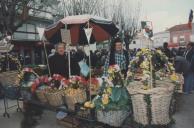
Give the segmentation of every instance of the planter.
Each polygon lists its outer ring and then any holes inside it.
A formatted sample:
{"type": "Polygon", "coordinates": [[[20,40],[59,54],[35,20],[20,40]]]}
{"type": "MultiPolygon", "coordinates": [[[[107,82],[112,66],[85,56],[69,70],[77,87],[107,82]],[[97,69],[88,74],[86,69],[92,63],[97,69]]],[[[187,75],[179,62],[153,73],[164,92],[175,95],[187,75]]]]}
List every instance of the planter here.
{"type": "Polygon", "coordinates": [[[137,83],[135,87],[134,85],[128,87],[128,91],[131,96],[133,111],[134,121],[140,124],[145,126],[148,125],[168,125],[171,121],[170,112],[170,108],[172,97],[173,94],[176,86],[170,83],[166,83],[162,82],[162,84],[160,83],[156,83],[157,87],[152,89],[145,90],[141,89],[143,88],[143,85],[137,85],[137,83]]]}

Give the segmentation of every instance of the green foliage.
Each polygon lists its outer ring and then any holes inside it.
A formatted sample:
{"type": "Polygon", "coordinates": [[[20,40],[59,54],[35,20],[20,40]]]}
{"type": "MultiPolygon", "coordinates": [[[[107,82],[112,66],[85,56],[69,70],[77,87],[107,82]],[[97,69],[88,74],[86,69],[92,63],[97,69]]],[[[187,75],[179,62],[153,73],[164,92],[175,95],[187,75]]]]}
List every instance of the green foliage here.
{"type": "Polygon", "coordinates": [[[112,87],[111,90],[112,88],[112,93],[109,98],[109,103],[105,105],[103,105],[102,100],[102,96],[99,95],[95,97],[94,102],[95,105],[97,110],[108,110],[106,111],[113,110],[129,110],[130,106],[129,102],[130,98],[129,94],[126,88],[124,87],[112,87]]]}

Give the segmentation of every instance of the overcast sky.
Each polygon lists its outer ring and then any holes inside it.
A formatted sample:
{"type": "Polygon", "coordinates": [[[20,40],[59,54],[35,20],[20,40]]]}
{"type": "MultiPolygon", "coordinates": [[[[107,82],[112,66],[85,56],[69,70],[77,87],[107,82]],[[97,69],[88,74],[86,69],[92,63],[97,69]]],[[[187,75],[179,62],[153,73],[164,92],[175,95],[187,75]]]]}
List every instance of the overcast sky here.
{"type": "Polygon", "coordinates": [[[165,29],[177,24],[188,23],[188,20],[190,9],[193,9],[194,11],[194,0],[142,0],[142,14],[141,19],[144,20],[144,19],[151,20],[153,23],[154,28],[154,32],[157,32],[165,30],[165,29]]]}

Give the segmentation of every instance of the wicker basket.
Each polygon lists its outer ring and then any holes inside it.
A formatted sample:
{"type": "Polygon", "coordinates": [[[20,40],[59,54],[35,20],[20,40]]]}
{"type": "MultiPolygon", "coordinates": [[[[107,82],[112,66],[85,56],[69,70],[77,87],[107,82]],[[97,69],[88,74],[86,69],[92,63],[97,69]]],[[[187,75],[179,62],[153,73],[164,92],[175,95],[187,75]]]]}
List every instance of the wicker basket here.
{"type": "Polygon", "coordinates": [[[83,103],[87,100],[86,91],[81,89],[75,89],[75,93],[71,94],[72,95],[65,94],[65,101],[67,105],[69,110],[74,111],[75,111],[75,104],[78,103],[83,103]]]}
{"type": "Polygon", "coordinates": [[[36,95],[40,102],[45,103],[49,102],[48,101],[45,94],[46,94],[45,90],[36,90],[36,95]]]}
{"type": "Polygon", "coordinates": [[[18,71],[8,71],[4,72],[1,72],[0,75],[0,83],[4,86],[19,86],[19,82],[18,71]]]}
{"type": "Polygon", "coordinates": [[[129,114],[127,111],[117,110],[119,111],[97,111],[97,119],[98,121],[103,123],[106,124],[110,125],[111,126],[117,127],[121,127],[121,125],[122,125],[124,121],[127,117],[129,114]]]}
{"type": "Polygon", "coordinates": [[[49,104],[52,106],[56,107],[64,104],[63,95],[63,91],[61,90],[59,91],[52,93],[54,92],[47,92],[45,93],[46,99],[47,99],[49,104]]]}
{"type": "Polygon", "coordinates": [[[139,123],[143,125],[166,125],[170,123],[170,117],[169,113],[172,96],[173,93],[176,86],[170,83],[166,83],[162,82],[163,83],[156,83],[157,87],[152,89],[146,90],[144,90],[142,89],[143,85],[133,86],[133,85],[128,87],[129,94],[131,95],[131,99],[132,101],[134,118],[135,122],[139,123]],[[149,96],[148,95],[150,96],[151,106],[150,110],[151,112],[149,113],[148,106],[149,105],[145,100],[145,96],[149,96]],[[152,114],[151,115],[151,117],[148,117],[149,114],[152,114]]]}

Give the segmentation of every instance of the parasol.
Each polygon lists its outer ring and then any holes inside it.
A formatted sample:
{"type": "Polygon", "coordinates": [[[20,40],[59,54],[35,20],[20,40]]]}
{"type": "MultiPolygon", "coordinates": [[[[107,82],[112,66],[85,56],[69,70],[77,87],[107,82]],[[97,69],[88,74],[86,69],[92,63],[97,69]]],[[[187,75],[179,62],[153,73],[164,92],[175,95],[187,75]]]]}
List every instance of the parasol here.
{"type": "Polygon", "coordinates": [[[68,28],[66,29],[70,30],[71,40],[71,45],[87,45],[88,43],[88,42],[84,29],[89,27],[93,29],[92,32],[92,34],[90,40],[90,44],[96,42],[98,42],[110,39],[111,37],[116,35],[119,30],[116,26],[111,20],[105,19],[101,17],[89,15],[78,15],[74,16],[68,16],[47,27],[44,34],[48,41],[54,44],[58,43],[62,41],[61,33],[61,29],[68,28]]]}

